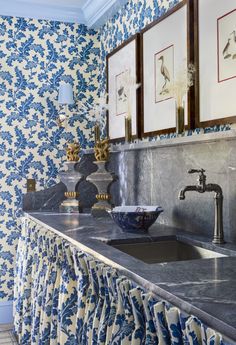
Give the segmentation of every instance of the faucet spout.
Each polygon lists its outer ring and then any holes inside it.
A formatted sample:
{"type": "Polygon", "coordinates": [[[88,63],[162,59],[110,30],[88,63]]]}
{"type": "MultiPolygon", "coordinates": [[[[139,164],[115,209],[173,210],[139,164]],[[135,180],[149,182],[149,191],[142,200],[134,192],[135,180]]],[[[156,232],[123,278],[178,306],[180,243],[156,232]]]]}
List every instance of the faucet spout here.
{"type": "Polygon", "coordinates": [[[180,199],[178,200],[185,200],[185,193],[189,191],[197,191],[197,186],[193,185],[189,186],[186,186],[184,189],[180,190],[178,198],[180,199]]]}

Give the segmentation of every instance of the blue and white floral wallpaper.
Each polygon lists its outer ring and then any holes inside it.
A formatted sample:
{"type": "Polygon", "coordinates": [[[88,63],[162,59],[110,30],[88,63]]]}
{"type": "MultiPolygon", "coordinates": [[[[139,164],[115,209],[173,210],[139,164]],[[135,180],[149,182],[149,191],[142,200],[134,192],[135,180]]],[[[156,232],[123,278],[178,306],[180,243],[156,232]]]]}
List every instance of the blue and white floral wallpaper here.
{"type": "Polygon", "coordinates": [[[130,37],[136,33],[141,31],[144,27],[150,23],[155,19],[161,16],[169,9],[181,1],[177,0],[145,0],[141,1],[135,0],[130,0],[127,4],[118,11],[117,14],[104,25],[101,30],[101,56],[103,61],[105,61],[105,56],[125,41],[130,37]]]}
{"type": "Polygon", "coordinates": [[[51,186],[58,182],[57,175],[63,164],[65,143],[76,138],[84,148],[92,145],[92,123],[86,118],[86,114],[78,110],[76,106],[69,111],[70,119],[68,124],[60,128],[57,123],[58,114],[60,110],[57,102],[59,81],[64,80],[73,84],[75,97],[82,102],[92,103],[97,94],[99,79],[100,42],[98,33],[82,25],[7,17],[0,17],[0,162],[1,166],[0,173],[0,300],[12,300],[13,273],[15,250],[20,229],[20,221],[22,198],[22,194],[26,192],[26,178],[35,178],[37,182],[37,189],[43,189],[51,186]]]}

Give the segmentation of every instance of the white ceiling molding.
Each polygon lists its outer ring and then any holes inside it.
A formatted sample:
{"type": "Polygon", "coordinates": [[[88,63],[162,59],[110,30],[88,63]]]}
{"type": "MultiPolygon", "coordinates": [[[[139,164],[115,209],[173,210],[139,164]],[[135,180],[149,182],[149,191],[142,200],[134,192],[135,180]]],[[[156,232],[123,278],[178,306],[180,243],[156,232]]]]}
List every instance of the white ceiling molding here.
{"type": "Polygon", "coordinates": [[[64,4],[62,3],[56,5],[54,1],[50,0],[46,3],[42,3],[34,1],[28,0],[23,1],[21,0],[0,0],[0,15],[13,16],[23,17],[25,18],[44,19],[68,22],[85,24],[84,15],[81,7],[70,7],[70,1],[64,0],[64,4]]]}
{"type": "Polygon", "coordinates": [[[95,28],[99,28],[109,20],[124,4],[128,2],[128,0],[87,0],[87,1],[83,7],[82,7],[87,25],[88,27],[95,28]]]}
{"type": "Polygon", "coordinates": [[[53,20],[65,22],[84,24],[91,28],[97,29],[100,27],[118,11],[128,0],[52,0],[11,0],[0,0],[0,15],[9,16],[15,16],[28,18],[53,20]]]}

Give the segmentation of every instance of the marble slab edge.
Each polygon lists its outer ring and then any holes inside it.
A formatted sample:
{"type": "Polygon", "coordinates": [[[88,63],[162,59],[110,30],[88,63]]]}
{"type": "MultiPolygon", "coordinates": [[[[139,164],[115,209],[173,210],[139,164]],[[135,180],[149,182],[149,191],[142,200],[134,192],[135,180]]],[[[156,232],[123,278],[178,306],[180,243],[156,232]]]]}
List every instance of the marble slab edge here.
{"type": "MultiPolygon", "coordinates": [[[[194,134],[190,136],[180,136],[172,138],[166,139],[162,139],[155,141],[139,141],[132,143],[125,143],[115,144],[111,145],[110,153],[116,153],[128,151],[147,149],[151,149],[168,147],[172,147],[191,144],[197,144],[204,143],[213,142],[221,140],[236,140],[236,130],[234,129],[218,132],[199,134],[194,134]]],[[[95,150],[91,149],[86,149],[82,151],[85,154],[93,154],[95,150]]]]}

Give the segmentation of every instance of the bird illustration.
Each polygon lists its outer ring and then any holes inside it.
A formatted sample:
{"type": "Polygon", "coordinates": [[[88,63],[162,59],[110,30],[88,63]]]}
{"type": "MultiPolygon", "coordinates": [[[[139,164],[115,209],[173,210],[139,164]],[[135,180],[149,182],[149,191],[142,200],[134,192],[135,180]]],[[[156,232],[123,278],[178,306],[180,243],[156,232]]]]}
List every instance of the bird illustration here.
{"type": "Polygon", "coordinates": [[[161,67],[160,69],[161,73],[164,78],[164,83],[162,87],[162,90],[160,94],[162,94],[164,92],[168,81],[170,82],[170,75],[168,70],[166,66],[165,65],[164,61],[164,57],[163,55],[157,60],[161,61],[161,67]]]}
{"type": "Polygon", "coordinates": [[[231,38],[229,38],[227,43],[222,53],[224,57],[224,59],[227,59],[232,56],[231,55],[229,52],[231,38]]]}
{"type": "MultiPolygon", "coordinates": [[[[230,34],[233,35],[233,40],[235,44],[235,48],[236,46],[236,30],[235,30],[230,34]]],[[[235,59],[236,59],[236,53],[235,53],[232,58],[235,59]]]]}
{"type": "Polygon", "coordinates": [[[234,39],[233,37],[235,44],[236,42],[236,30],[235,30],[230,34],[234,36],[234,39]]]}
{"type": "Polygon", "coordinates": [[[126,95],[124,86],[122,86],[118,89],[117,93],[118,91],[119,100],[122,100],[122,98],[124,102],[127,97],[127,95],[126,95]]]}
{"type": "Polygon", "coordinates": [[[121,97],[124,91],[124,87],[122,85],[122,88],[121,86],[119,90],[118,88],[118,93],[119,97],[121,97]]]}

